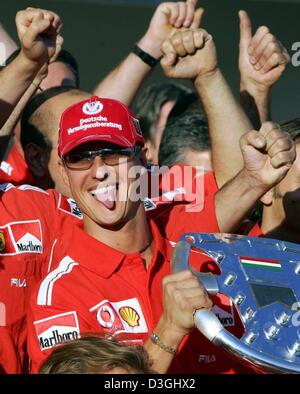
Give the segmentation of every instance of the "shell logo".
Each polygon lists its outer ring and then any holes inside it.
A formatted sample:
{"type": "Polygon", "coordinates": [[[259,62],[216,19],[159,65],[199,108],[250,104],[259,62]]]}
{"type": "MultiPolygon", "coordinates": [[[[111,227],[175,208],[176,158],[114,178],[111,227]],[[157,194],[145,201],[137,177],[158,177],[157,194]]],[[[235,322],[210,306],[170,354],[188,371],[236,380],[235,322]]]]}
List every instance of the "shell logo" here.
{"type": "Polygon", "coordinates": [[[139,325],[140,316],[139,315],[136,311],[136,310],[130,307],[123,307],[119,309],[119,312],[123,320],[131,327],[135,327],[139,325]]]}

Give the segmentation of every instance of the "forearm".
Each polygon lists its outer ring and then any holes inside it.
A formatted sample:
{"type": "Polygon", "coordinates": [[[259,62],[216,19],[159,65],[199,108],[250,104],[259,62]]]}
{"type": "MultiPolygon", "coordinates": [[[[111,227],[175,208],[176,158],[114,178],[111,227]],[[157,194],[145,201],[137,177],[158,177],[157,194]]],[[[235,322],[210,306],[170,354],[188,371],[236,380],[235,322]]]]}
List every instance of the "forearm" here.
{"type": "MultiPolygon", "coordinates": [[[[117,99],[127,105],[130,105],[142,83],[152,70],[150,66],[143,61],[136,55],[134,53],[130,53],[123,61],[120,65],[119,65],[100,82],[94,92],[97,96],[117,99]]],[[[138,46],[153,57],[158,59],[162,54],[155,48],[147,37],[143,37],[138,43],[138,46]]]]}
{"type": "Polygon", "coordinates": [[[252,124],[257,131],[261,126],[262,123],[271,120],[270,109],[270,90],[260,91],[252,88],[241,82],[240,87],[240,103],[252,124]]]}
{"type": "Polygon", "coordinates": [[[211,140],[213,166],[217,183],[220,188],[239,171],[243,166],[243,160],[239,144],[239,140],[242,135],[253,128],[249,120],[241,107],[235,98],[230,88],[220,70],[216,68],[216,71],[209,75],[204,77],[197,77],[195,81],[195,87],[200,97],[207,116],[211,140]]]}
{"type": "MultiPolygon", "coordinates": [[[[174,355],[164,350],[152,341],[149,336],[149,338],[145,344],[144,347],[147,352],[152,363],[152,368],[155,372],[163,374],[163,373],[167,373],[168,370],[174,357],[174,355]]],[[[177,349],[179,346],[183,338],[183,336],[177,333],[167,326],[162,318],[154,330],[155,334],[157,334],[162,342],[168,346],[177,349]]]]}
{"type": "Polygon", "coordinates": [[[219,226],[220,232],[234,233],[238,228],[242,221],[244,220],[260,198],[268,191],[268,188],[260,185],[249,177],[246,171],[243,169],[231,180],[224,185],[215,195],[215,206],[216,214],[219,226]]]}
{"type": "Polygon", "coordinates": [[[0,72],[0,81],[1,89],[0,98],[1,104],[0,127],[2,127],[17,103],[34,79],[39,70],[39,65],[33,62],[28,61],[22,54],[19,54],[15,60],[4,69],[0,72]]]}

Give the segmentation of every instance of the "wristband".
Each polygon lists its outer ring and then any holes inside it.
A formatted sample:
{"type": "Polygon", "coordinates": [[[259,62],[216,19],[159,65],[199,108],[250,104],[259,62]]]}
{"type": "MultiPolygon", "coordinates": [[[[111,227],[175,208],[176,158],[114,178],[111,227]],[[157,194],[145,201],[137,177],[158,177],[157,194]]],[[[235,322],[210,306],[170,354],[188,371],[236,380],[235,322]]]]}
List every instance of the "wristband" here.
{"type": "Polygon", "coordinates": [[[153,56],[149,54],[144,51],[136,44],[135,44],[132,49],[132,52],[138,56],[141,60],[152,68],[159,62],[159,59],[154,58],[153,56]]]}
{"type": "Polygon", "coordinates": [[[163,350],[173,355],[175,355],[177,353],[177,349],[170,346],[164,344],[160,339],[158,335],[153,332],[152,332],[150,337],[152,342],[157,345],[163,350]]]}

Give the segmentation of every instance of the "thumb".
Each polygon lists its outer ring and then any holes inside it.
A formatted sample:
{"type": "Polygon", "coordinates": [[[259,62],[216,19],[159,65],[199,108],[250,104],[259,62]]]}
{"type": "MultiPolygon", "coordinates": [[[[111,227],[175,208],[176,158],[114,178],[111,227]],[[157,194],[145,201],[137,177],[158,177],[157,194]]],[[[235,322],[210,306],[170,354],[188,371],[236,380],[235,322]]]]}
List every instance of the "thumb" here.
{"type": "Polygon", "coordinates": [[[54,54],[51,58],[49,62],[50,63],[55,62],[62,48],[62,47],[64,40],[63,38],[59,33],[56,38],[56,49],[54,54]]]}
{"type": "Polygon", "coordinates": [[[162,68],[167,75],[169,74],[173,67],[176,62],[177,57],[175,53],[174,52],[170,52],[170,53],[164,55],[161,60],[160,63],[162,68]]]}
{"type": "Polygon", "coordinates": [[[199,8],[195,11],[193,21],[190,27],[192,29],[196,29],[200,27],[201,25],[202,20],[205,10],[203,8],[199,8]]]}
{"type": "Polygon", "coordinates": [[[242,50],[248,52],[248,48],[250,44],[252,37],[252,28],[251,21],[246,11],[242,10],[240,12],[239,10],[240,28],[240,53],[242,50]]]}

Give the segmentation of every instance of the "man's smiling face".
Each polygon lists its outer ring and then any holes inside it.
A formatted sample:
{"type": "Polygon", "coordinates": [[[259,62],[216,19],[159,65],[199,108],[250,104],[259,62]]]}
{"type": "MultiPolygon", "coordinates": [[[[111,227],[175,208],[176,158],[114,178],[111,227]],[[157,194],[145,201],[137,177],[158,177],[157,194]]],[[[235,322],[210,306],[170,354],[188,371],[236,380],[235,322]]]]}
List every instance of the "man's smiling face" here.
{"type": "MultiPolygon", "coordinates": [[[[110,162],[103,157],[97,156],[90,160],[90,168],[86,169],[76,169],[68,168],[67,160],[66,158],[64,169],[64,177],[70,188],[73,197],[76,201],[83,213],[100,226],[107,228],[112,228],[129,219],[136,211],[141,201],[133,201],[131,190],[133,185],[136,180],[129,176],[130,169],[135,165],[140,164],[138,157],[139,153],[135,156],[125,156],[119,155],[118,163],[114,165],[106,164],[110,162]]],[[[81,156],[86,158],[86,153],[107,149],[119,150],[123,148],[103,141],[94,141],[79,146],[67,155],[68,160],[75,161],[81,156]]]]}

